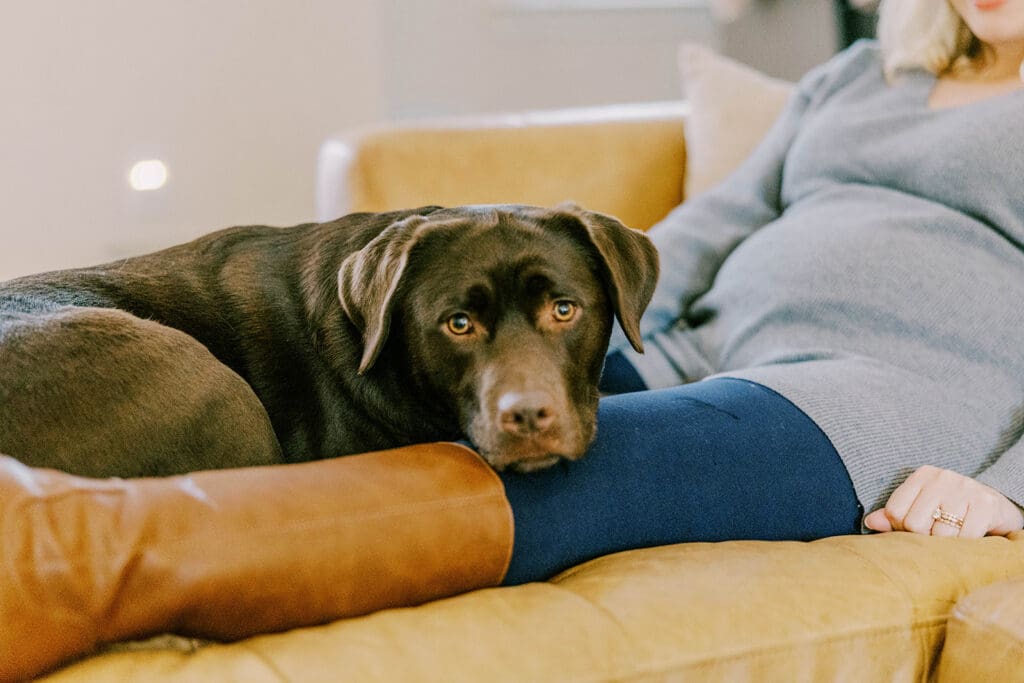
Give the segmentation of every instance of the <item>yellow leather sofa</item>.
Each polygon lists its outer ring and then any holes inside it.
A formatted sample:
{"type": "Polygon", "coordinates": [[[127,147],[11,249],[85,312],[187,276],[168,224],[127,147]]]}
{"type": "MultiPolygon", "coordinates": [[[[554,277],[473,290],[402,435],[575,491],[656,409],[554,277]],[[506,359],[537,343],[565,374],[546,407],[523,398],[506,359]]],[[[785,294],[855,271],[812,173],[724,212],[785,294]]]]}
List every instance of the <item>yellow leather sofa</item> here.
{"type": "MultiPolygon", "coordinates": [[[[96,681],[722,681],[1024,681],[1024,533],[969,541],[895,533],[831,538],[809,543],[746,541],[688,544],[636,550],[596,559],[542,583],[482,589],[433,602],[229,643],[183,646],[181,641],[94,656],[51,675],[53,683],[96,681]]],[[[569,200],[619,217],[632,226],[647,228],[678,203],[703,175],[719,144],[699,149],[688,132],[709,123],[691,104],[664,103],[459,119],[360,129],[327,141],[321,154],[318,194],[320,219],[355,210],[381,210],[415,205],[518,202],[547,205],[569,200]]]]}

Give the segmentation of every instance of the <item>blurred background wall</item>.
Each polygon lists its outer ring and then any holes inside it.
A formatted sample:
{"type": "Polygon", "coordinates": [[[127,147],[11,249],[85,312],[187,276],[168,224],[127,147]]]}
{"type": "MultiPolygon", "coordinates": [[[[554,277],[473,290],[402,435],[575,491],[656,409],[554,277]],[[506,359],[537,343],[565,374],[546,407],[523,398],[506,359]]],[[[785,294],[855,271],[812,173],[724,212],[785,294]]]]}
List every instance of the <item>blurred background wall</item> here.
{"type": "Polygon", "coordinates": [[[827,0],[751,0],[738,20],[721,24],[704,0],[405,0],[88,0],[0,0],[0,267],[0,280],[35,271],[91,264],[164,247],[228,225],[254,223],[285,225],[311,220],[317,145],[331,132],[366,123],[420,117],[679,98],[675,51],[681,40],[701,41],[780,77],[795,78],[836,51],[838,39],[835,4],[827,0]],[[128,186],[129,168],[142,159],[161,159],[169,172],[162,189],[140,192],[128,186]]]}

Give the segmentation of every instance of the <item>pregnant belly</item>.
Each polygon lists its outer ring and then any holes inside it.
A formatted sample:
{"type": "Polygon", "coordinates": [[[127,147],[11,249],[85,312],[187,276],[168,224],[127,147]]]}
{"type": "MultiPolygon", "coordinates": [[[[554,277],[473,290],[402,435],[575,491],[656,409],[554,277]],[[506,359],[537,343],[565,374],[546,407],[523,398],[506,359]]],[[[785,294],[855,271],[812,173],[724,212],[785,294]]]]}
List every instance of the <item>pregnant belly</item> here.
{"type": "Polygon", "coordinates": [[[690,315],[708,329],[702,332],[722,370],[778,361],[794,354],[859,354],[892,361],[916,355],[915,363],[929,365],[953,358],[1024,365],[1010,350],[1020,346],[1019,331],[1024,323],[1019,302],[1024,300],[1024,258],[997,234],[952,211],[924,211],[925,206],[897,212],[892,205],[834,198],[829,201],[810,202],[790,211],[743,242],[725,261],[708,293],[692,306],[690,315]]]}

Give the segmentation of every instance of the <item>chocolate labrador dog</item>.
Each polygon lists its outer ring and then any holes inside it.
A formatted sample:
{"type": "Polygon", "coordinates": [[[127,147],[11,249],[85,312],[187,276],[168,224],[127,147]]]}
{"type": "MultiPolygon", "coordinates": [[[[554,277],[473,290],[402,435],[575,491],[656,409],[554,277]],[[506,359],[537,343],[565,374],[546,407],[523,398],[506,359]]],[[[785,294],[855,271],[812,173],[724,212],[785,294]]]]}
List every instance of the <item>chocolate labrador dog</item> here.
{"type": "Polygon", "coordinates": [[[609,217],[568,205],[553,210],[522,206],[428,207],[399,212],[349,215],[333,222],[284,228],[233,227],[160,252],[94,267],[24,277],[0,284],[0,451],[28,463],[88,476],[143,476],[331,457],[427,441],[469,438],[494,468],[535,469],[582,456],[594,436],[599,377],[615,314],[634,348],[641,349],[638,321],[652,295],[658,272],[657,254],[646,236],[609,217]]]}

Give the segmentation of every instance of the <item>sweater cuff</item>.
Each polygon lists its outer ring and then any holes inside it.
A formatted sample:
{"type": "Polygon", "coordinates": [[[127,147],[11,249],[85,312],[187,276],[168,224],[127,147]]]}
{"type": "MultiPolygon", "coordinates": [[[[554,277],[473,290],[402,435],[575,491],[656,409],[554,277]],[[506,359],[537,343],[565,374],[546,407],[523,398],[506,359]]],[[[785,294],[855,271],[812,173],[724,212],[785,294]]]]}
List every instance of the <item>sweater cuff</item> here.
{"type": "Polygon", "coordinates": [[[1024,441],[1018,441],[988,468],[976,477],[978,481],[995,489],[1004,495],[1019,507],[1024,508],[1024,441]]]}

